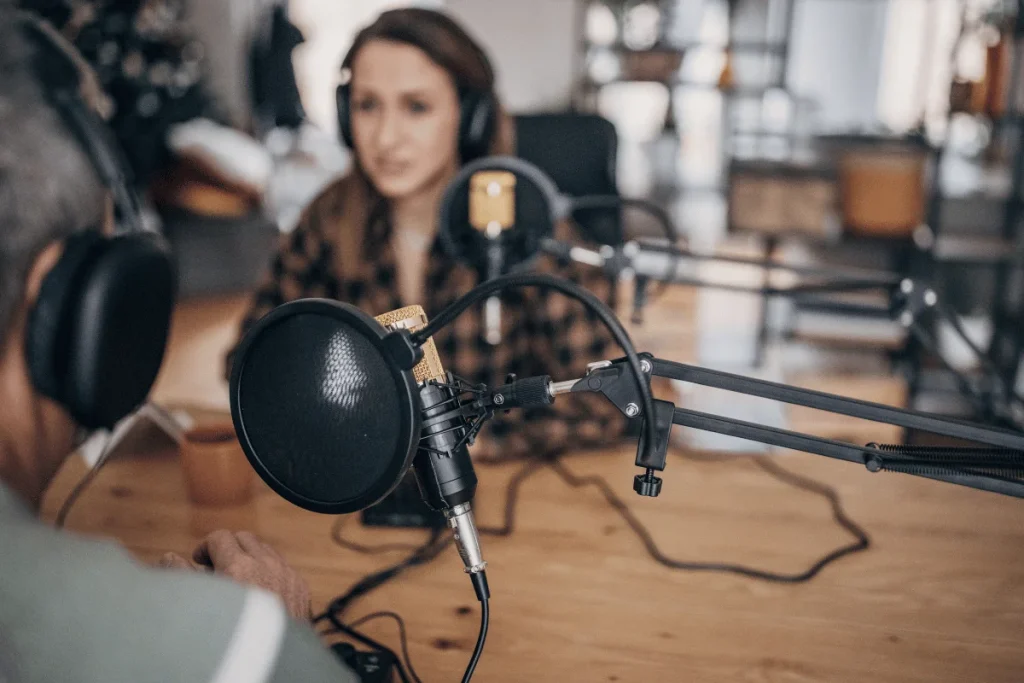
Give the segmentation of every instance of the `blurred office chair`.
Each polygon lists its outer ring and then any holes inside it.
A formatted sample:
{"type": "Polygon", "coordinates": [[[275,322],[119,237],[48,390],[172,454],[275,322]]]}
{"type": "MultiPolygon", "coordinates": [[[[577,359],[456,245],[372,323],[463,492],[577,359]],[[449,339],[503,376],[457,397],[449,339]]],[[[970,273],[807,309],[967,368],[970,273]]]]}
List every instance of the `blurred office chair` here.
{"type": "MultiPolygon", "coordinates": [[[[598,115],[567,112],[519,115],[515,117],[517,156],[536,165],[549,176],[563,193],[572,196],[595,195],[619,195],[616,180],[617,148],[618,143],[616,129],[610,121],[598,115]]],[[[594,208],[577,210],[573,216],[587,239],[602,244],[620,245],[624,240],[621,209],[594,208]]]]}

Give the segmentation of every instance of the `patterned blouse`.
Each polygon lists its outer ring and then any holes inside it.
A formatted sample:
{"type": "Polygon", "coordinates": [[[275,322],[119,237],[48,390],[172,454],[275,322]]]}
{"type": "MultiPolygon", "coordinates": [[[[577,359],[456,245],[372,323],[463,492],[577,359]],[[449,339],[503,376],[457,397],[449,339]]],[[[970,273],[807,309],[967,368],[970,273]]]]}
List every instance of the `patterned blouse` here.
{"type": "MultiPolygon", "coordinates": [[[[479,283],[475,270],[449,258],[436,240],[427,262],[423,302],[403,302],[399,296],[390,222],[381,212],[369,220],[364,252],[376,256],[359,263],[356,277],[342,277],[334,244],[328,237],[341,212],[335,186],[330,186],[311,203],[293,231],[283,236],[267,281],[256,293],[252,306],[242,323],[241,333],[278,305],[298,298],[325,297],[349,303],[374,316],[415,303],[421,304],[430,318],[479,283]]],[[[524,377],[548,374],[556,381],[583,376],[588,363],[622,355],[607,329],[582,304],[552,291],[527,288],[501,293],[501,342],[494,347],[485,340],[482,304],[464,314],[434,337],[444,368],[473,383],[502,384],[509,373],[524,377]]],[[[553,406],[528,411],[516,410],[494,416],[483,431],[493,443],[498,460],[552,454],[564,449],[607,447],[623,436],[627,421],[602,395],[570,395],[559,397],[553,406]]],[[[599,271],[581,266],[563,267],[545,256],[535,269],[558,274],[586,287],[606,302],[610,300],[611,282],[599,271]]],[[[573,228],[562,225],[560,237],[573,237],[573,228]]],[[[231,351],[225,364],[230,375],[231,351]]]]}

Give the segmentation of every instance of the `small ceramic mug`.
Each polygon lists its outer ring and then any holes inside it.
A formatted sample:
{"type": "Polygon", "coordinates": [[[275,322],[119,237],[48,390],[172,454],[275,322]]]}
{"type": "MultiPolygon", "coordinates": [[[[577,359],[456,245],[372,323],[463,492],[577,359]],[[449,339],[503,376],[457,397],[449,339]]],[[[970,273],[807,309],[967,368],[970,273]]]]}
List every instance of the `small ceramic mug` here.
{"type": "Polygon", "coordinates": [[[241,448],[231,422],[199,426],[185,432],[180,449],[181,462],[189,498],[194,504],[214,506],[236,505],[250,500],[252,496],[253,471],[241,448]]]}

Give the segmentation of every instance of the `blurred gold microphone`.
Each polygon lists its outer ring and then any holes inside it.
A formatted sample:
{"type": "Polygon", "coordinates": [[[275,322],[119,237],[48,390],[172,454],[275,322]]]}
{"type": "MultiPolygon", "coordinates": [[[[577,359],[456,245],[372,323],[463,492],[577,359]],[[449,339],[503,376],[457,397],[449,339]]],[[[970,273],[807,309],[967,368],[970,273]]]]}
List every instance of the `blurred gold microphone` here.
{"type": "MultiPolygon", "coordinates": [[[[504,258],[501,242],[502,231],[512,228],[515,222],[515,194],[516,178],[513,173],[506,171],[480,171],[471,176],[469,198],[469,221],[472,226],[486,235],[489,241],[486,280],[500,276],[504,267],[504,258]]],[[[501,341],[500,298],[496,295],[489,298],[485,303],[484,315],[485,325],[485,340],[492,345],[497,345],[501,341]]]]}
{"type": "Polygon", "coordinates": [[[470,193],[469,220],[472,226],[492,239],[500,236],[502,231],[513,226],[515,221],[515,194],[516,178],[513,173],[505,171],[481,171],[472,175],[470,183],[470,193]]]}

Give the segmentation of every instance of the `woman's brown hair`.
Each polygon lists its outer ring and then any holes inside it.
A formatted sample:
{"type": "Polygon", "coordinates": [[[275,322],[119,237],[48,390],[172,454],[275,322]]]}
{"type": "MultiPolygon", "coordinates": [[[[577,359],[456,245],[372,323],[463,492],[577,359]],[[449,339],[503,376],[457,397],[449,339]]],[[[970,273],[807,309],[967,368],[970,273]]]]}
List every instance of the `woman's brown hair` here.
{"type": "MultiPolygon", "coordinates": [[[[385,11],[371,24],[358,33],[342,63],[342,69],[350,69],[360,50],[370,41],[381,40],[407,44],[417,48],[448,73],[457,91],[470,89],[489,93],[496,105],[496,122],[489,152],[495,155],[513,154],[514,145],[511,121],[500,106],[495,90],[495,75],[489,59],[481,47],[458,23],[445,13],[422,8],[403,8],[385,11]]],[[[364,260],[366,224],[372,214],[382,208],[384,199],[374,190],[354,153],[352,171],[328,190],[336,198],[337,232],[331,239],[338,247],[338,265],[344,275],[352,275],[364,260]]]]}

